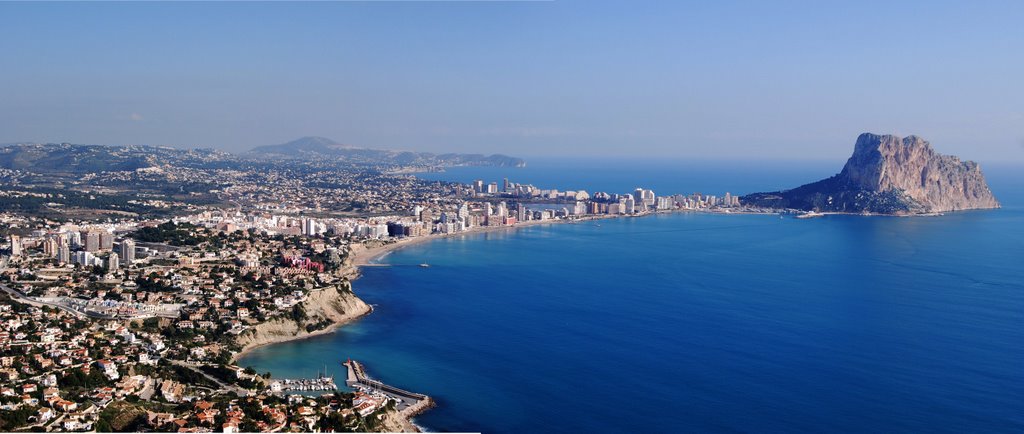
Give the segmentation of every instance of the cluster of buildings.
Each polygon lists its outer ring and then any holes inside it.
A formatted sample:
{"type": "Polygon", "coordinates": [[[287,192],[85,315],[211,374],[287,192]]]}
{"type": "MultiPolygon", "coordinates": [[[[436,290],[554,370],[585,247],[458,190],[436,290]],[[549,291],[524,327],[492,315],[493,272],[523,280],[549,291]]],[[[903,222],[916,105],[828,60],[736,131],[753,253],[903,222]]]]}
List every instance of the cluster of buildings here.
{"type": "Polygon", "coordinates": [[[162,336],[142,331],[132,330],[126,325],[114,322],[101,323],[60,310],[11,301],[0,304],[0,393],[0,410],[11,412],[29,410],[29,421],[50,431],[79,431],[93,429],[101,410],[115,399],[143,394],[148,398],[152,394],[145,391],[157,380],[151,375],[128,375],[129,367],[153,367],[161,357],[165,348],[162,336]]]}
{"type": "Polygon", "coordinates": [[[416,237],[434,234],[451,234],[482,227],[509,226],[524,222],[609,216],[632,216],[676,210],[703,210],[726,211],[741,208],[739,198],[728,193],[721,197],[702,194],[659,196],[649,189],[639,188],[629,194],[589,193],[583,190],[565,191],[537,188],[532,185],[513,183],[505,179],[502,184],[477,180],[468,186],[456,186],[452,197],[445,200],[420,200],[407,204],[406,212],[359,218],[323,218],[296,216],[280,213],[281,209],[266,209],[258,206],[255,213],[205,212],[177,220],[230,232],[237,230],[251,230],[289,236],[337,236],[355,239],[376,239],[416,237]]]}
{"type": "Polygon", "coordinates": [[[106,409],[129,405],[146,411],[146,430],[189,432],[313,431],[318,429],[360,431],[380,429],[387,401],[354,397],[358,404],[334,394],[326,397],[273,396],[269,381],[230,364],[236,337],[264,321],[290,314],[314,292],[347,282],[342,260],[349,241],[333,233],[355,234],[361,224],[357,222],[260,215],[201,213],[181,218],[176,224],[195,222],[196,245],[176,246],[149,244],[143,248],[131,238],[136,229],[160,223],[148,221],[89,226],[49,223],[19,221],[19,226],[38,228],[9,235],[8,254],[0,262],[0,328],[0,411],[27,412],[27,424],[49,431],[107,430],[106,409]],[[117,260],[117,266],[105,266],[98,276],[94,264],[59,260],[60,248],[117,260]],[[236,374],[216,380],[232,385],[239,396],[225,394],[215,382],[195,381],[216,374],[222,367],[236,374]]]}
{"type": "Polygon", "coordinates": [[[53,230],[36,230],[27,235],[10,234],[9,239],[11,257],[22,257],[26,249],[40,247],[44,257],[54,259],[58,265],[70,264],[105,267],[111,270],[116,270],[135,261],[138,254],[135,241],[131,239],[124,239],[115,245],[115,236],[110,227],[94,227],[80,228],[74,225],[63,225],[53,230]]]}
{"type": "Polygon", "coordinates": [[[727,193],[722,197],[697,193],[690,195],[657,196],[652,190],[640,188],[629,194],[612,194],[599,192],[592,195],[585,191],[540,190],[530,185],[510,183],[506,178],[501,186],[494,182],[486,184],[481,180],[474,181],[469,192],[471,199],[447,207],[416,205],[412,207],[410,215],[402,216],[379,217],[363,222],[350,223],[358,228],[370,226],[375,222],[386,221],[386,235],[382,228],[368,231],[348,231],[358,236],[369,238],[396,237],[413,237],[434,234],[446,234],[462,232],[479,227],[509,226],[524,222],[560,219],[575,219],[606,216],[633,216],[651,213],[678,210],[706,210],[727,211],[741,207],[738,197],[727,193]]]}

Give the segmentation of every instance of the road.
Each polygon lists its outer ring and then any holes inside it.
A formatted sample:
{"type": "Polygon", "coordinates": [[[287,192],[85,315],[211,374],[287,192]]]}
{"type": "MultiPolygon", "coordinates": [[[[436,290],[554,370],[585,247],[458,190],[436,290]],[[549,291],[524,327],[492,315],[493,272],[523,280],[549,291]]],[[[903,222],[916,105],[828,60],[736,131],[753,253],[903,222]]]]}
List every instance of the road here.
{"type": "Polygon", "coordinates": [[[153,378],[147,378],[147,379],[142,390],[139,394],[140,399],[144,400],[149,401],[155,393],[157,380],[153,378]]]}
{"type": "Polygon", "coordinates": [[[250,395],[250,391],[235,385],[227,384],[196,367],[197,365],[192,363],[176,360],[170,360],[171,363],[189,369],[202,375],[216,384],[221,388],[221,391],[230,391],[234,392],[241,397],[245,397],[250,395]]]}
{"type": "Polygon", "coordinates": [[[0,284],[0,290],[7,293],[16,300],[37,307],[48,306],[64,310],[77,316],[82,317],[109,319],[109,318],[102,316],[95,316],[58,303],[52,303],[40,301],[32,297],[27,296],[5,284],[0,284]]]}

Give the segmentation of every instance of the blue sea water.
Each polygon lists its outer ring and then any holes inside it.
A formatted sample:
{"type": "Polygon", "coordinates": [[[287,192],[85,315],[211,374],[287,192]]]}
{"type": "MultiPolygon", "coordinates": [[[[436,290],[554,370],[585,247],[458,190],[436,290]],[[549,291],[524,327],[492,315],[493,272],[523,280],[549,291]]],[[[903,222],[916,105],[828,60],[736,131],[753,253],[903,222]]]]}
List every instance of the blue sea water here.
{"type": "Polygon", "coordinates": [[[496,183],[501,187],[504,177],[513,182],[531,184],[541,189],[584,190],[589,192],[630,193],[637,187],[654,189],[657,194],[669,194],[701,192],[720,196],[726,192],[738,194],[784,189],[836,174],[836,162],[807,161],[797,162],[772,162],[739,160],[730,162],[668,159],[657,160],[637,159],[585,159],[569,161],[563,159],[531,158],[525,168],[465,167],[451,168],[444,172],[422,173],[417,176],[424,179],[469,183],[477,179],[496,183]]]}
{"type": "MultiPolygon", "coordinates": [[[[679,214],[544,226],[442,239],[397,250],[381,260],[392,267],[369,267],[355,284],[356,293],[377,307],[373,314],[333,334],[257,349],[240,362],[280,376],[310,375],[349,357],[364,361],[372,375],[397,386],[433,395],[440,405],[416,420],[428,429],[446,431],[525,432],[1023,432],[1024,426],[1024,179],[1008,168],[985,168],[991,185],[1005,206],[1002,210],[954,213],[932,218],[835,216],[803,220],[764,215],[679,214]]],[[[724,166],[702,173],[704,185],[693,187],[677,167],[646,166],[623,169],[618,182],[586,170],[559,168],[558,173],[511,172],[522,181],[559,187],[572,179],[593,190],[629,191],[636,186],[628,174],[647,175],[646,186],[663,191],[758,190],[752,183],[775,179],[775,189],[829,175],[836,169],[809,167],[760,171],[724,166]]],[[[448,179],[482,174],[451,171],[448,179]]]]}

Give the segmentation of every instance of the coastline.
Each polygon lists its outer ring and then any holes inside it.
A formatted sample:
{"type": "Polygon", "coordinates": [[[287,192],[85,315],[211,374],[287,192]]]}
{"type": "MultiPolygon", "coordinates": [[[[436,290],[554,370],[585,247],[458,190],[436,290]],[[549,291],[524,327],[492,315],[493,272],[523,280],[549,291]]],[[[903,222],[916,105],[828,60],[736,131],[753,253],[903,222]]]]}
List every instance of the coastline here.
{"type": "MultiPolygon", "coordinates": [[[[568,224],[600,220],[624,218],[640,218],[663,214],[690,213],[703,213],[727,215],[732,214],[738,215],[759,214],[776,214],[776,212],[759,212],[753,211],[721,212],[702,210],[692,210],[681,209],[651,212],[638,215],[592,215],[577,219],[569,220],[564,219],[534,220],[507,226],[494,226],[474,227],[461,232],[446,234],[432,234],[408,238],[403,238],[393,242],[374,247],[366,247],[362,244],[351,246],[349,263],[344,266],[343,276],[354,282],[361,276],[360,267],[378,265],[373,262],[392,252],[403,248],[439,239],[521,229],[527,227],[545,225],[568,224]]],[[[232,360],[239,359],[252,350],[267,345],[304,339],[334,332],[339,328],[372,313],[373,310],[371,306],[369,311],[353,317],[343,319],[323,329],[312,332],[290,337],[282,337],[269,342],[243,348],[232,360]]],[[[354,297],[358,299],[353,286],[352,291],[354,297]]]]}
{"type": "Polygon", "coordinates": [[[340,328],[366,316],[374,311],[371,305],[369,310],[347,318],[336,321],[332,321],[332,324],[322,329],[291,336],[284,336],[257,343],[247,344],[232,356],[231,362],[236,363],[254,350],[265,346],[282,343],[301,340],[332,333],[336,331],[340,328]]]}
{"type": "MultiPolygon", "coordinates": [[[[344,277],[349,279],[350,285],[361,276],[361,266],[375,266],[375,261],[394,251],[410,246],[442,238],[489,233],[493,232],[515,230],[527,227],[543,225],[568,224],[608,219],[629,218],[639,218],[662,214],[689,213],[736,214],[775,214],[775,212],[718,212],[703,210],[682,210],[658,211],[637,215],[594,215],[572,220],[563,219],[533,220],[508,226],[495,226],[475,227],[461,232],[446,234],[432,234],[410,238],[404,238],[397,241],[373,247],[366,247],[362,244],[350,246],[350,253],[342,272],[344,277]]],[[[373,312],[373,308],[367,304],[368,310],[357,315],[349,316],[333,321],[331,325],[323,329],[291,336],[282,336],[262,342],[246,345],[232,357],[232,362],[236,362],[255,349],[269,345],[295,341],[336,332],[340,328],[353,322],[373,312]]],[[[414,417],[435,405],[421,407],[412,413],[396,413],[394,416],[403,427],[410,432],[423,432],[422,428],[413,422],[414,417]]],[[[351,297],[365,304],[355,292],[354,287],[352,288],[351,297]]]]}
{"type": "MultiPolygon", "coordinates": [[[[351,250],[352,267],[375,266],[374,261],[396,250],[409,246],[437,239],[504,231],[515,230],[527,227],[545,225],[569,224],[599,220],[626,218],[641,218],[653,215],[692,212],[707,212],[695,210],[668,210],[635,215],[593,215],[571,220],[561,219],[539,220],[532,220],[507,226],[488,226],[476,227],[460,232],[445,234],[432,234],[409,238],[403,238],[397,241],[380,246],[367,248],[361,245],[351,250]]],[[[763,214],[752,212],[748,214],[763,214]]],[[[727,213],[714,213],[718,214],[729,214],[727,213]]]]}
{"type": "MultiPolygon", "coordinates": [[[[549,224],[563,224],[613,218],[632,218],[653,215],[658,213],[649,213],[640,216],[612,215],[593,216],[574,220],[540,220],[524,222],[510,226],[476,227],[466,231],[449,234],[434,234],[411,238],[406,238],[380,246],[367,248],[361,244],[351,247],[348,263],[344,265],[343,276],[349,279],[350,284],[360,277],[360,266],[373,266],[373,261],[401,248],[447,237],[480,234],[492,232],[514,230],[525,227],[549,224]]],[[[243,345],[242,349],[233,355],[231,361],[235,363],[256,349],[269,345],[301,340],[336,332],[340,328],[353,322],[373,312],[373,308],[361,300],[353,289],[351,296],[368,307],[367,311],[333,320],[331,325],[321,330],[289,336],[281,336],[258,342],[243,345]]],[[[434,405],[422,407],[413,412],[395,413],[394,417],[398,419],[398,423],[409,432],[423,432],[423,429],[413,422],[413,418],[432,407],[434,405]]]]}

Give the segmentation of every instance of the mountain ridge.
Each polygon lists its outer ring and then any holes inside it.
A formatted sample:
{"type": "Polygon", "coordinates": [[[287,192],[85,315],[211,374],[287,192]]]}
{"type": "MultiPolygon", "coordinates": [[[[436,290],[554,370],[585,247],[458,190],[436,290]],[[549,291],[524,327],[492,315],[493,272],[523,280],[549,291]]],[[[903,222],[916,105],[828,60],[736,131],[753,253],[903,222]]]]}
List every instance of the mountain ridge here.
{"type": "Polygon", "coordinates": [[[328,138],[316,136],[308,136],[280,144],[259,146],[250,150],[247,154],[268,157],[291,158],[333,158],[347,163],[366,164],[373,162],[402,165],[454,166],[465,165],[511,167],[525,167],[525,160],[501,154],[468,154],[450,153],[436,154],[428,152],[420,152],[364,148],[340,143],[328,138]]]}
{"type": "Polygon", "coordinates": [[[253,165],[276,164],[281,160],[300,158],[315,162],[344,167],[349,166],[376,169],[398,166],[416,166],[439,167],[466,165],[523,167],[526,163],[523,159],[497,154],[488,156],[480,154],[439,154],[367,149],[341,144],[327,138],[310,136],[279,145],[263,146],[265,152],[232,153],[205,148],[183,148],[143,145],[112,145],[20,142],[0,145],[0,169],[17,170],[39,173],[81,174],[108,171],[130,171],[168,165],[198,168],[229,167],[249,167],[253,165]]]}

